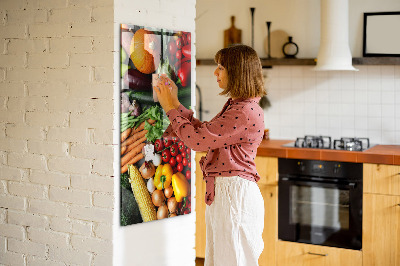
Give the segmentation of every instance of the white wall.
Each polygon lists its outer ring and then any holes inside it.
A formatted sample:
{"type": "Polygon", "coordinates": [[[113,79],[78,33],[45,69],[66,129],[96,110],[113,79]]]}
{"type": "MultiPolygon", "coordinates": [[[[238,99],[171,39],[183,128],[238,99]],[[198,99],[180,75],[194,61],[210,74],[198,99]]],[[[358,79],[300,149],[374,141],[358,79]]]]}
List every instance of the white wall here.
{"type": "MultiPolygon", "coordinates": [[[[114,264],[134,266],[153,265],[190,266],[195,264],[195,205],[192,205],[192,213],[171,219],[167,219],[122,227],[118,226],[120,220],[118,211],[114,213],[114,264]]],[[[176,30],[192,31],[192,43],[196,40],[194,32],[195,24],[195,0],[154,0],[150,1],[136,0],[131,1],[123,0],[114,0],[114,7],[114,52],[115,108],[115,112],[119,114],[119,51],[120,47],[119,34],[120,23],[132,24],[176,30]]],[[[119,194],[119,178],[115,178],[115,195],[119,194]]],[[[192,87],[195,82],[195,64],[192,64],[192,87]]],[[[116,161],[115,170],[115,177],[119,176],[118,170],[121,169],[116,161]]],[[[118,128],[119,115],[115,117],[114,126],[118,128]]],[[[114,138],[114,143],[119,143],[120,135],[116,134],[114,138]]],[[[192,195],[195,195],[195,182],[192,182],[192,195]]],[[[119,211],[119,200],[116,200],[115,209],[119,211]]],[[[192,54],[196,53],[192,44],[192,54]]],[[[120,155],[117,151],[116,157],[120,155]]]]}
{"type": "MultiPolygon", "coordinates": [[[[260,57],[266,57],[265,47],[264,43],[266,39],[267,33],[266,21],[271,21],[271,32],[281,30],[293,37],[293,41],[297,43],[299,47],[298,58],[313,58],[317,56],[320,36],[320,0],[282,0],[278,1],[270,0],[246,0],[242,1],[222,0],[199,0],[196,7],[197,16],[196,19],[196,32],[198,36],[197,47],[197,58],[213,58],[215,52],[223,47],[223,30],[230,28],[230,16],[234,15],[236,19],[235,23],[236,27],[242,30],[242,41],[244,44],[251,45],[251,18],[250,7],[255,7],[254,24],[254,47],[260,57]]],[[[362,57],[363,12],[400,11],[400,1],[396,0],[349,0],[349,37],[350,47],[353,57],[362,57]]],[[[272,44],[273,48],[274,40],[271,40],[272,44]]]]}
{"type": "Polygon", "coordinates": [[[112,247],[113,189],[113,149],[112,140],[113,110],[113,83],[112,0],[78,1],[74,0],[44,1],[26,1],[2,0],[0,6],[0,188],[0,265],[112,265],[112,247]]]}
{"type": "MultiPolygon", "coordinates": [[[[400,144],[400,66],[365,66],[356,66],[360,72],[314,72],[310,66],[276,66],[264,71],[267,77],[266,84],[272,107],[265,111],[266,128],[270,128],[271,137],[277,139],[292,139],[308,134],[326,134],[334,138],[347,137],[369,137],[373,143],[388,144],[400,144]]],[[[299,57],[316,57],[319,45],[319,11],[320,1],[316,0],[252,1],[238,1],[232,5],[232,1],[224,0],[217,3],[213,1],[199,1],[197,5],[197,16],[196,25],[198,58],[213,58],[215,52],[223,46],[223,30],[229,27],[229,15],[236,15],[237,27],[243,29],[243,43],[251,44],[250,6],[256,6],[255,48],[261,58],[266,56],[263,46],[263,41],[266,36],[265,20],[272,20],[272,29],[282,29],[293,35],[300,48],[299,57]]],[[[363,12],[388,11],[400,11],[400,1],[396,0],[373,1],[349,0],[349,39],[353,57],[362,56],[362,42],[363,12]]],[[[226,97],[216,96],[219,91],[213,72],[214,66],[198,66],[197,71],[197,83],[202,89],[203,109],[210,112],[203,114],[203,120],[209,120],[217,113],[226,101],[226,97]]]]}

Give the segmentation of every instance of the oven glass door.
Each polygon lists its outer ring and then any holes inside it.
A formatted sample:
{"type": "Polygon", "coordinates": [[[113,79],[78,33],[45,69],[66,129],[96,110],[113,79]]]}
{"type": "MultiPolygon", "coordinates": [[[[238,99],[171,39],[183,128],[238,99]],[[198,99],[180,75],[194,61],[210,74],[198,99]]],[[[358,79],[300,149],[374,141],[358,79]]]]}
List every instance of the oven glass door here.
{"type": "MultiPolygon", "coordinates": [[[[346,248],[361,249],[361,217],[363,216],[358,217],[357,208],[360,204],[355,196],[359,194],[355,183],[339,182],[321,182],[304,179],[287,179],[280,180],[279,189],[279,239],[314,244],[346,248]]],[[[362,191],[360,196],[362,201],[362,191]]]]}

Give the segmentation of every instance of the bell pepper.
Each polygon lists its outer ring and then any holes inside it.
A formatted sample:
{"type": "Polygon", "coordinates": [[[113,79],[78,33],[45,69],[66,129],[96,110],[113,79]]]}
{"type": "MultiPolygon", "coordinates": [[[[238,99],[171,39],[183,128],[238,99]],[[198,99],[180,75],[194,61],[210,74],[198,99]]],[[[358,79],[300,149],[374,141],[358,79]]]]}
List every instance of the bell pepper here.
{"type": "Polygon", "coordinates": [[[154,182],[155,187],[159,190],[170,187],[171,185],[172,180],[173,172],[171,165],[167,163],[163,165],[161,164],[158,166],[155,173],[154,182]]]}
{"type": "Polygon", "coordinates": [[[172,175],[172,185],[175,197],[177,201],[178,202],[182,202],[183,198],[189,195],[190,191],[190,186],[186,178],[181,172],[178,172],[172,175]]]}

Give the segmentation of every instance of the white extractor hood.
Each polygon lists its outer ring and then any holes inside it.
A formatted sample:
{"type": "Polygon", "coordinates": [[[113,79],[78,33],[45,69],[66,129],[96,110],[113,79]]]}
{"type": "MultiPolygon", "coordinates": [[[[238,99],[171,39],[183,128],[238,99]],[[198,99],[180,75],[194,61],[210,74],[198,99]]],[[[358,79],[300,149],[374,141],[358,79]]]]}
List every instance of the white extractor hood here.
{"type": "Polygon", "coordinates": [[[342,70],[359,71],[352,66],[352,57],[349,46],[349,13],[348,0],[321,0],[321,31],[320,46],[317,60],[317,64],[314,70],[319,71],[342,70]]]}

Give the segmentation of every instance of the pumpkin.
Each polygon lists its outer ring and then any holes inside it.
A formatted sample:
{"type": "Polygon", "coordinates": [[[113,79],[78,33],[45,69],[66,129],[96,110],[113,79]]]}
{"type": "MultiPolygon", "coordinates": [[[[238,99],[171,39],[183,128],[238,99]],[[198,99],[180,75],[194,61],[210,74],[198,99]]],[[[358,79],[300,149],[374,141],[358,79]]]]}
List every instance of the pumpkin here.
{"type": "Polygon", "coordinates": [[[136,31],[132,39],[130,47],[130,56],[133,63],[137,69],[141,72],[145,74],[149,74],[154,72],[158,66],[160,62],[160,58],[161,46],[160,48],[161,39],[160,41],[161,36],[157,35],[153,32],[148,30],[140,29],[136,31]]]}

